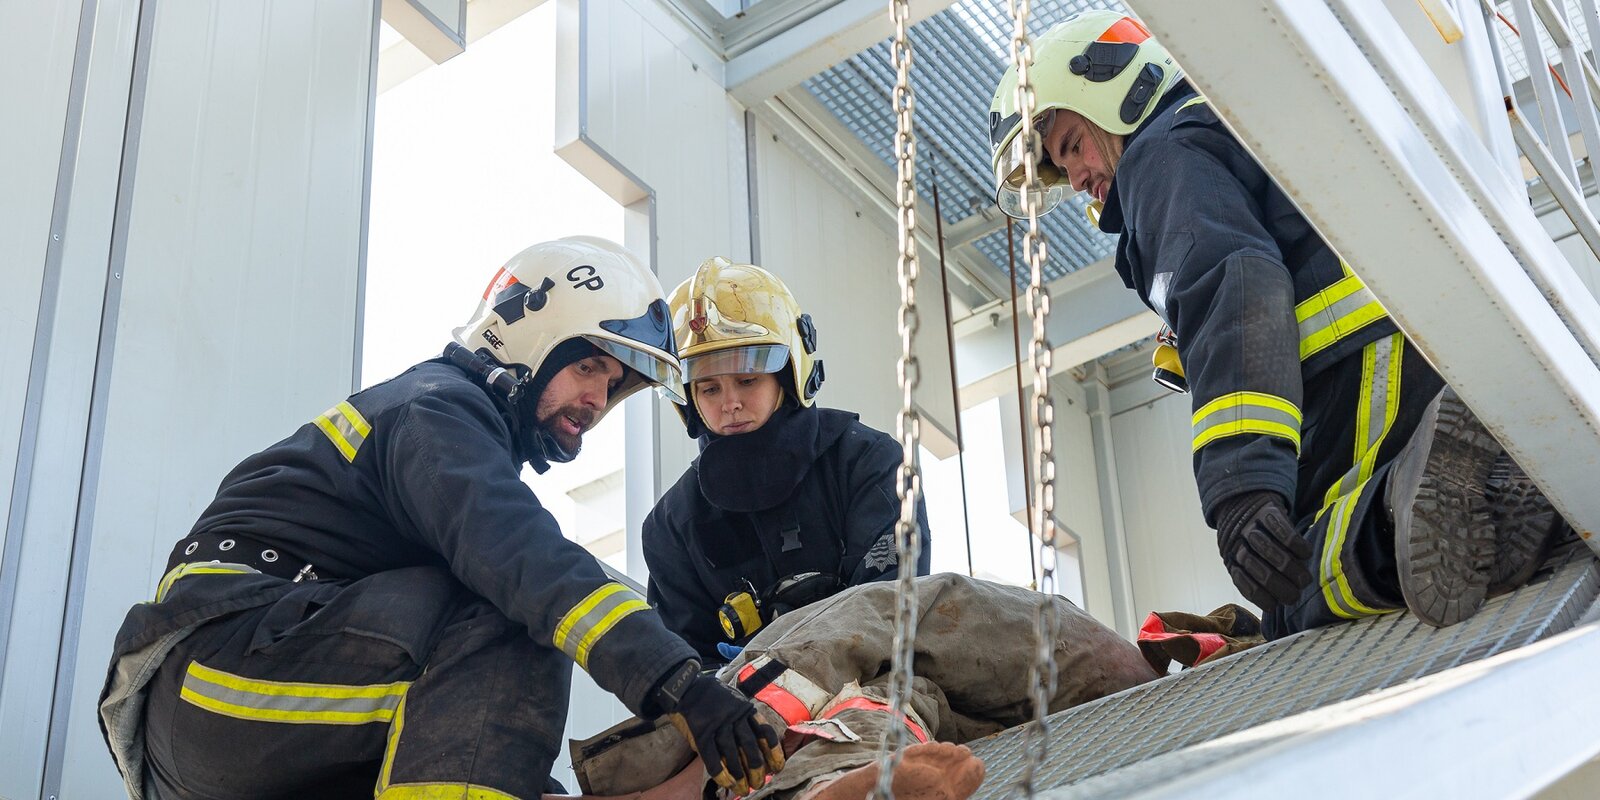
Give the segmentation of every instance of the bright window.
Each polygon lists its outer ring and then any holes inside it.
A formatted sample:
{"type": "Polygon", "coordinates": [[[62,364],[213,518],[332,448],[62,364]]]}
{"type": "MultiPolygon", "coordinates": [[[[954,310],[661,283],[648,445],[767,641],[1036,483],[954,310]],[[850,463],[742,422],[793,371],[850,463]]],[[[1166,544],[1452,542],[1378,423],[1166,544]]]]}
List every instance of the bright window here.
{"type": "MultiPolygon", "coordinates": [[[[966,482],[963,493],[959,457],[938,460],[925,449],[921,452],[921,464],[933,544],[932,571],[968,573],[968,526],[970,530],[972,574],[980,578],[1018,586],[1031,586],[1035,579],[1038,539],[1030,536],[1022,515],[1014,516],[1008,481],[1021,481],[1021,465],[1008,463],[1002,444],[1001,401],[998,397],[962,412],[966,482]],[[963,526],[963,497],[967,504],[968,524],[963,526]]],[[[1058,592],[1082,606],[1083,598],[1076,543],[1060,549],[1057,566],[1058,592]]]]}
{"type": "MultiPolygon", "coordinates": [[[[620,241],[623,235],[622,209],[552,152],[556,4],[546,3],[474,43],[460,56],[424,71],[380,94],[377,101],[363,348],[363,386],[379,382],[441,352],[453,328],[467,321],[498,265],[532,243],[583,233],[620,241]]],[[[625,569],[623,479],[624,414],[617,408],[587,437],[580,458],[536,476],[528,469],[523,476],[561,525],[563,533],[614,566],[625,569]]]]}

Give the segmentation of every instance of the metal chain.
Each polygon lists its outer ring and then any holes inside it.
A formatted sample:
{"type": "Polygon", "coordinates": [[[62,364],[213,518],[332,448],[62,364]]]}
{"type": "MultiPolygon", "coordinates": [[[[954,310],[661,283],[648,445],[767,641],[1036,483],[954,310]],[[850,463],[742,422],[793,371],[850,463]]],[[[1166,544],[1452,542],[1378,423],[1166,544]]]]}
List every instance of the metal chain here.
{"type": "MultiPolygon", "coordinates": [[[[1029,672],[1035,718],[1027,730],[1027,759],[1018,785],[1022,795],[1033,798],[1037,773],[1048,752],[1050,733],[1047,719],[1049,702],[1056,692],[1055,645],[1058,628],[1055,603],[1056,534],[1054,508],[1053,411],[1049,382],[1052,351],[1045,332],[1051,301],[1043,286],[1042,265],[1047,256],[1039,221],[1043,187],[1038,177],[1038,156],[1026,158],[1021,200],[1028,224],[1023,239],[1023,255],[1031,273],[1027,296],[1032,322],[1030,361],[1034,374],[1032,409],[1034,476],[1033,529],[1039,534],[1039,605],[1035,613],[1036,660],[1029,672]]],[[[1027,26],[1031,13],[1030,0],[1009,0],[1009,9],[1015,21],[1010,51],[1017,74],[1015,105],[1024,123],[1019,134],[1024,152],[1042,154],[1042,142],[1032,122],[1035,115],[1036,99],[1029,72],[1033,56],[1027,26]]]]}
{"type": "Polygon", "coordinates": [[[916,235],[913,108],[914,104],[911,84],[912,50],[907,31],[910,23],[909,0],[891,0],[890,11],[895,30],[891,49],[896,78],[892,99],[896,122],[894,150],[897,167],[898,274],[901,292],[898,321],[901,349],[897,370],[902,406],[897,418],[897,433],[903,451],[896,489],[901,512],[895,530],[899,570],[896,597],[894,649],[889,696],[892,717],[878,755],[879,774],[873,797],[882,800],[893,800],[892,777],[907,739],[907,727],[898,721],[906,718],[914,673],[913,657],[918,608],[915,580],[921,547],[916,507],[921,488],[917,465],[920,422],[912,398],[920,378],[920,368],[912,347],[919,324],[915,292],[919,269],[916,235]]]}

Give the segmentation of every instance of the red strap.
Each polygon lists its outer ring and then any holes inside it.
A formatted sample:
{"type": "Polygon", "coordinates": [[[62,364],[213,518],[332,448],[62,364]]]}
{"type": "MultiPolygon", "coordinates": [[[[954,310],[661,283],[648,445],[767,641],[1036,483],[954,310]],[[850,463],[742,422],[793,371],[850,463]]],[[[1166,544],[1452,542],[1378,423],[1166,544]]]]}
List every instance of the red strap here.
{"type": "MultiPolygon", "coordinates": [[[[773,683],[769,683],[755,694],[754,699],[761,701],[770,707],[782,717],[787,725],[791,725],[810,720],[811,715],[805,704],[793,694],[773,683]]],[[[748,680],[756,671],[754,664],[746,664],[740,671],[738,677],[740,681],[748,680]]]]}
{"type": "Polygon", "coordinates": [[[1195,664],[1202,663],[1229,643],[1223,635],[1211,633],[1168,633],[1165,623],[1158,615],[1152,611],[1144,622],[1137,637],[1138,641],[1164,641],[1177,638],[1188,638],[1195,642],[1199,651],[1195,664]]]}
{"type": "MultiPolygon", "coordinates": [[[[890,712],[890,708],[887,704],[875,701],[865,697],[858,696],[837,704],[823,714],[823,719],[829,719],[844,711],[856,709],[884,712],[890,712]]],[[[914,721],[902,715],[901,719],[907,727],[920,742],[925,743],[929,740],[926,732],[914,721]]]]}

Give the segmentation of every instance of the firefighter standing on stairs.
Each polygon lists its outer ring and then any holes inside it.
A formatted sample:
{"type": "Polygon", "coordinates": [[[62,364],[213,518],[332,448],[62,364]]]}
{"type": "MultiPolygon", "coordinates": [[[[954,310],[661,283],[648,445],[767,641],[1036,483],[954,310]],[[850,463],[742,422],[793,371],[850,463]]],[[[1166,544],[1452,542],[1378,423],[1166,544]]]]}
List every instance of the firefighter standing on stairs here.
{"type": "Polygon", "coordinates": [[[1447,626],[1475,614],[1488,592],[1512,588],[1529,578],[1562,524],[1542,496],[1400,331],[1353,270],[1332,251],[1184,78],[1170,56],[1136,19],[1110,11],[1090,11],[1061,23],[1035,42],[1031,74],[1038,104],[1031,120],[1019,117],[1015,68],[1007,71],[994,96],[989,118],[998,204],[1008,215],[1025,217],[1021,192],[1027,160],[1037,163],[1041,214],[1081,191],[1092,195],[1089,212],[1102,231],[1120,235],[1114,267],[1166,325],[1157,376],[1186,383],[1193,396],[1193,463],[1206,522],[1217,530],[1220,555],[1240,593],[1262,607],[1269,638],[1333,622],[1408,608],[1429,625],[1447,626]],[[1018,132],[1033,124],[1039,149],[1027,151],[1018,132]]]}
{"type": "MultiPolygon", "coordinates": [[[[900,512],[895,490],[902,449],[896,439],[861,423],[856,414],[814,405],[824,376],[814,326],[780,278],[759,267],[717,257],[708,260],[672,293],[670,304],[684,368],[686,402],[677,406],[689,436],[699,439],[701,454],[658,502],[642,526],[643,551],[650,570],[649,596],[668,628],[684,637],[707,660],[725,661],[753,634],[780,613],[817,601],[850,586],[899,576],[894,530],[900,512]]],[[[927,574],[930,560],[926,511],[919,496],[917,514],[923,543],[917,573],[927,574]]]]}
{"type": "Polygon", "coordinates": [[[119,633],[100,709],[103,729],[131,797],[200,798],[355,796],[375,791],[379,798],[532,798],[560,786],[548,780],[564,727],[573,660],[636,714],[670,715],[720,785],[744,792],[782,764],[777,735],[757,719],[752,704],[701,673],[692,648],[666,630],[642,597],[607,576],[596,560],[562,533],[519,475],[525,461],[540,471],[576,456],[583,433],[628,394],[646,385],[681,386],[666,304],[653,274],[629,252],[606,240],[576,237],[529,247],[498,271],[475,315],[441,356],[354,395],[233,469],[188,537],[176,543],[154,601],[133,607],[119,633]]]}

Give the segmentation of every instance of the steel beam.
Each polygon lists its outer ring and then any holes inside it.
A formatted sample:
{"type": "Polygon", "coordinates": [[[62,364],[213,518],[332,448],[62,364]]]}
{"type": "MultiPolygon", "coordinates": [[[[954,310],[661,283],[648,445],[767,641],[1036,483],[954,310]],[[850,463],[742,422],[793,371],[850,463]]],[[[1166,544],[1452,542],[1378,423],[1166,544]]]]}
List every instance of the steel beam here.
{"type": "MultiPolygon", "coordinates": [[[[1122,282],[1114,270],[1110,259],[1103,259],[1048,284],[1052,305],[1047,331],[1053,354],[1052,374],[1058,374],[1155,333],[1161,323],[1122,282]]],[[[961,391],[961,405],[964,409],[1015,390],[1016,346],[1013,341],[1009,302],[987,307],[958,326],[956,346],[959,372],[964,381],[961,391]]],[[[1025,354],[1031,323],[1025,322],[1019,328],[1025,354]]]]}
{"type": "Polygon", "coordinates": [[[1593,477],[1600,468],[1600,371],[1595,358],[1600,340],[1600,308],[1529,209],[1525,192],[1504,174],[1387,11],[1376,4],[1331,0],[1329,4],[1274,0],[1259,4],[1196,4],[1179,0],[1136,0],[1134,6],[1222,116],[1335,249],[1355,267],[1397,321],[1587,539],[1600,529],[1600,493],[1593,491],[1593,477]],[[1231,45],[1251,41],[1248,58],[1231,45]]]}
{"type": "Polygon", "coordinates": [[[946,239],[946,247],[955,247],[978,241],[992,233],[1005,228],[1006,218],[994,204],[986,204],[983,208],[968,216],[949,224],[946,239]]]}
{"type": "Polygon", "coordinates": [[[467,0],[444,0],[431,6],[421,0],[382,0],[382,19],[436,64],[442,63],[465,51],[466,41],[467,0]]]}

